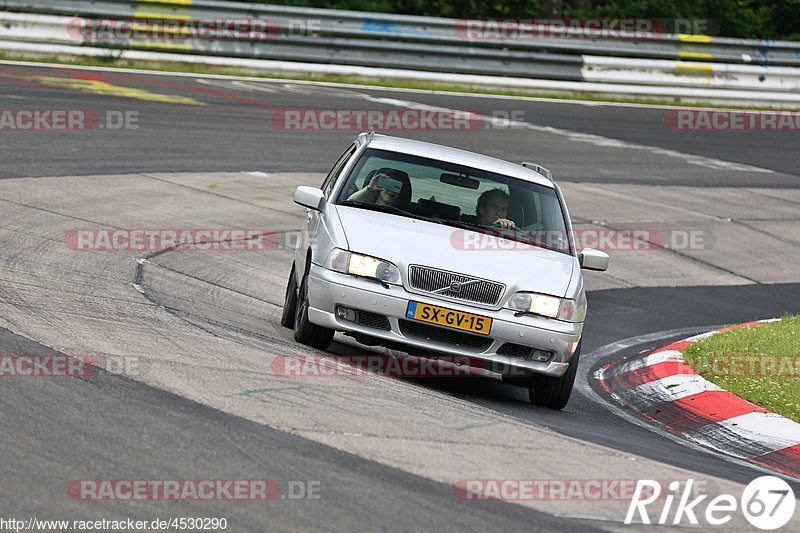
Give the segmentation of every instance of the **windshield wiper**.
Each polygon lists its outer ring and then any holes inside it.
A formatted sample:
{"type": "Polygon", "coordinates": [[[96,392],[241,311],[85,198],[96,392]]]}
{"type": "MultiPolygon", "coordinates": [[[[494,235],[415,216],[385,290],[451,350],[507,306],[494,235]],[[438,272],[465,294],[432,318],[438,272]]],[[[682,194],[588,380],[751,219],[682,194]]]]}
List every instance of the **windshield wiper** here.
{"type": "Polygon", "coordinates": [[[449,219],[442,218],[438,218],[435,220],[445,225],[446,225],[468,230],[475,231],[490,230],[494,228],[488,228],[485,226],[478,225],[466,222],[449,219]]]}
{"type": "Polygon", "coordinates": [[[536,247],[563,253],[568,253],[568,250],[550,245],[541,239],[538,239],[528,231],[517,228],[502,228],[495,226],[490,226],[478,225],[466,222],[447,219],[436,219],[442,224],[463,229],[477,232],[493,236],[497,238],[502,238],[511,240],[536,247]]]}
{"type": "Polygon", "coordinates": [[[337,204],[343,206],[351,206],[375,211],[384,212],[421,220],[432,222],[438,221],[438,220],[415,214],[393,206],[384,204],[374,204],[366,202],[350,200],[346,200],[337,204]]]}
{"type": "Polygon", "coordinates": [[[487,226],[449,219],[441,218],[437,218],[436,221],[442,224],[467,230],[474,231],[502,238],[508,234],[503,232],[512,232],[516,230],[512,229],[505,229],[495,226],[487,226]]]}

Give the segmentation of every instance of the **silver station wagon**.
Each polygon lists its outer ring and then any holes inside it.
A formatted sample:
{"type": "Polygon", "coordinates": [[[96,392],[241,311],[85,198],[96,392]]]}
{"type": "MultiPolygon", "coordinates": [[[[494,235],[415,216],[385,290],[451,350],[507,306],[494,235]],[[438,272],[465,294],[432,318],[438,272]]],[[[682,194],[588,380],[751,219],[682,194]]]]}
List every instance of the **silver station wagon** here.
{"type": "Polygon", "coordinates": [[[577,371],[583,326],[587,308],[581,269],[606,270],[609,256],[594,249],[576,250],[569,215],[560,190],[547,169],[533,163],[516,164],[453,148],[369,132],[360,134],[335,164],[320,188],[299,186],[293,201],[307,208],[306,225],[298,243],[286,291],[281,324],[293,329],[296,341],[323,351],[329,347],[335,332],[343,332],[363,344],[384,347],[430,358],[453,356],[514,383],[527,385],[532,403],[560,409],[567,405],[577,371]]]}

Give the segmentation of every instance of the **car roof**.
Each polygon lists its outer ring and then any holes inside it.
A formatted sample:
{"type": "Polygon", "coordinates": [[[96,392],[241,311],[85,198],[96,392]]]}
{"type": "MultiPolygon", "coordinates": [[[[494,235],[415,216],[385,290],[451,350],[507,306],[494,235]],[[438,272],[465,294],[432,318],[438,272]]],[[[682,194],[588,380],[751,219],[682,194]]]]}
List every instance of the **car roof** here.
{"type": "Polygon", "coordinates": [[[496,158],[442,145],[404,138],[379,134],[373,134],[369,147],[450,162],[469,167],[492,172],[536,183],[550,188],[554,188],[552,181],[539,173],[520,165],[496,158]]]}

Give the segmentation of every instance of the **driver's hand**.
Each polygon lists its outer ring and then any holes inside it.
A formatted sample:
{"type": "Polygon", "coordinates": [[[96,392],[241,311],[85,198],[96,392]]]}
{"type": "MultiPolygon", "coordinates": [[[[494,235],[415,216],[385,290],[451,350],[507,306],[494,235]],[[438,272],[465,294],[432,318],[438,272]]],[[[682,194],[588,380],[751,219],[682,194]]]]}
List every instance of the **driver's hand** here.
{"type": "Polygon", "coordinates": [[[379,190],[377,186],[378,180],[382,177],[386,177],[385,174],[380,173],[382,174],[377,174],[371,179],[369,185],[368,183],[367,189],[371,192],[375,192],[375,191],[379,190]]]}
{"type": "Polygon", "coordinates": [[[503,218],[500,218],[495,221],[493,225],[498,226],[504,229],[511,229],[515,228],[515,223],[511,220],[503,218]]]}

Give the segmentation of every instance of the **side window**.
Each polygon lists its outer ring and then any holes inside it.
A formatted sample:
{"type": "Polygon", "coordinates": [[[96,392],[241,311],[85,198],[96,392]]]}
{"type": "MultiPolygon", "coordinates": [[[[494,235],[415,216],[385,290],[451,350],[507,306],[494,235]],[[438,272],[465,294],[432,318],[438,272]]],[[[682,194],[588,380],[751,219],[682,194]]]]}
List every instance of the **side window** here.
{"type": "Polygon", "coordinates": [[[333,167],[323,183],[321,187],[326,198],[330,198],[330,194],[344,167],[357,148],[354,143],[345,151],[333,167]]]}

